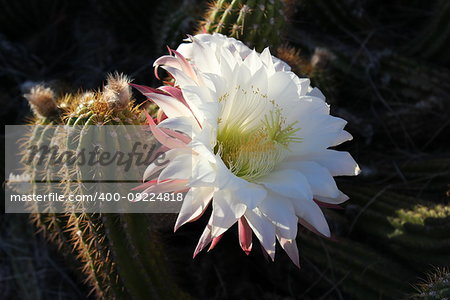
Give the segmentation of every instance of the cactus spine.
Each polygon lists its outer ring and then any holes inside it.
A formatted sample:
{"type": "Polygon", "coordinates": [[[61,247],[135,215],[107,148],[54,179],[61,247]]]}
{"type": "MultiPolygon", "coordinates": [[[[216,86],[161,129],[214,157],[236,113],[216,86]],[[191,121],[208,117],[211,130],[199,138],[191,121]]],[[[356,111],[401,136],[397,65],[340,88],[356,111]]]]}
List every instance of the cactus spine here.
{"type": "Polygon", "coordinates": [[[416,288],[418,292],[410,297],[410,299],[415,300],[423,299],[424,300],[435,300],[450,299],[450,272],[448,268],[444,268],[442,269],[436,268],[436,270],[428,275],[427,280],[417,285],[416,288]]]}
{"type": "Polygon", "coordinates": [[[221,33],[241,40],[249,46],[254,47],[260,52],[266,47],[274,49],[280,45],[285,32],[286,18],[286,14],[283,1],[279,0],[253,1],[255,0],[218,0],[210,5],[202,23],[199,32],[214,33],[221,33]]]}
{"type": "MultiPolygon", "coordinates": [[[[150,219],[158,217],[141,214],[96,214],[77,212],[66,213],[33,213],[33,219],[37,226],[64,251],[72,251],[82,264],[87,281],[99,298],[106,299],[163,299],[186,298],[185,294],[178,289],[171,277],[164,251],[157,233],[151,226],[150,219]]],[[[130,136],[134,133],[129,125],[143,124],[144,119],[140,108],[134,104],[126,76],[117,75],[108,77],[108,82],[103,91],[80,93],[56,98],[50,91],[42,88],[32,90],[27,97],[35,115],[34,124],[41,124],[35,128],[24,145],[48,145],[57,144],[62,147],[61,153],[68,149],[82,149],[94,143],[105,143],[117,150],[128,151],[131,143],[120,143],[119,137],[130,136]],[[87,134],[91,126],[115,125],[117,136],[104,136],[109,133],[87,134]],[[59,135],[53,125],[71,125],[75,130],[65,135],[59,135]],[[35,99],[39,92],[45,95],[40,102],[35,99]]],[[[88,178],[95,179],[97,170],[86,170],[74,165],[63,165],[59,169],[49,171],[49,165],[41,166],[35,158],[30,164],[26,165],[25,172],[31,174],[32,179],[44,178],[42,190],[48,192],[56,190],[67,195],[87,193],[86,187],[80,180],[88,178]],[[55,185],[54,179],[49,177],[52,174],[63,174],[59,185],[55,185]]],[[[114,184],[105,187],[100,184],[97,188],[109,191],[120,191],[120,185],[114,184]]],[[[35,183],[31,186],[36,192],[41,189],[35,183]]]]}

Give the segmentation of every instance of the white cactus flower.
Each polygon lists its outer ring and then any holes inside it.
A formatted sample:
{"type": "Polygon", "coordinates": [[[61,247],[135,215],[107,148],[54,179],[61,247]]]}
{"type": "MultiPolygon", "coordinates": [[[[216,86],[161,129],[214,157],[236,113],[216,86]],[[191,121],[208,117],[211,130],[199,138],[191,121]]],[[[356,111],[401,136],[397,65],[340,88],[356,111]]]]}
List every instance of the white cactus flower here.
{"type": "Polygon", "coordinates": [[[170,55],[159,58],[155,63],[155,67],[162,67],[174,77],[174,86],[164,86],[157,89],[133,85],[164,111],[164,117],[160,114],[156,123],[149,118],[153,132],[160,142],[166,146],[169,163],[163,166],[149,165],[144,180],[162,169],[158,179],[144,184],[147,192],[188,191],[174,229],[199,218],[208,206],[212,204],[212,213],[195,251],[194,256],[211,242],[214,247],[222,234],[237,222],[241,247],[247,254],[252,249],[252,231],[273,260],[277,240],[295,264],[299,267],[299,258],[296,240],[298,222],[321,235],[330,237],[330,230],[319,205],[337,205],[349,199],[337,187],[333,176],[359,174],[359,167],[349,153],[327,149],[352,139],[351,135],[343,129],[346,124],[345,120],[331,116],[324,95],[316,88],[311,88],[309,79],[297,77],[287,64],[272,56],[267,47],[261,54],[247,47],[239,41],[219,34],[200,34],[189,38],[189,42],[181,44],[176,51],[170,49],[170,55]]]}

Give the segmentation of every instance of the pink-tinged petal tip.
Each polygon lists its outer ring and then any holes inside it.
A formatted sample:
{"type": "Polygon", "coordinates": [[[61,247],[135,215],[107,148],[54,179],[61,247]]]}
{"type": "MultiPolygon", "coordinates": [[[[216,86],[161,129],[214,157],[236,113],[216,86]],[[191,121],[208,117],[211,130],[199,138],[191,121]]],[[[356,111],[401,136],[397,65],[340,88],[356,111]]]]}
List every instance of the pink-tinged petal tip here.
{"type": "Polygon", "coordinates": [[[208,252],[213,249],[215,248],[215,247],[221,239],[223,235],[224,234],[220,235],[212,240],[211,244],[207,251],[208,252]]]}
{"type": "Polygon", "coordinates": [[[246,254],[247,255],[249,255],[252,249],[252,231],[245,217],[241,217],[238,222],[238,227],[239,239],[240,245],[242,249],[246,254]]]}

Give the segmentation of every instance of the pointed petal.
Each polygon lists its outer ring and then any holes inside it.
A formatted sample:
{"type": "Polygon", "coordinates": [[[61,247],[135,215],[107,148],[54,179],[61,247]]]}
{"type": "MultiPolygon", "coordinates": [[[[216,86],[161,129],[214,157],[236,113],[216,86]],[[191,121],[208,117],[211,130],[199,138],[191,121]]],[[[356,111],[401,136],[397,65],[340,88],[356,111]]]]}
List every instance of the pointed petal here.
{"type": "Polygon", "coordinates": [[[247,206],[236,199],[233,199],[231,193],[226,190],[219,190],[214,193],[213,206],[213,210],[211,218],[211,234],[214,238],[222,234],[232,226],[244,214],[247,206]]]}
{"type": "Polygon", "coordinates": [[[145,112],[150,129],[157,140],[162,144],[167,147],[171,149],[174,148],[186,148],[186,144],[185,143],[181,141],[171,137],[159,128],[157,126],[154,121],[146,111],[145,112]]]}
{"type": "Polygon", "coordinates": [[[187,180],[171,180],[173,181],[168,181],[159,183],[151,186],[142,192],[144,194],[155,193],[162,193],[178,191],[183,189],[187,187],[186,186],[187,180]]]}
{"type": "Polygon", "coordinates": [[[152,158],[152,163],[148,166],[144,172],[143,177],[143,181],[147,180],[150,176],[154,174],[163,168],[167,166],[167,163],[175,157],[179,155],[188,153],[192,152],[188,149],[180,148],[171,149],[167,151],[162,151],[160,150],[165,150],[160,148],[157,152],[156,150],[156,156],[152,158]],[[164,162],[160,160],[164,159],[164,162]]]}
{"type": "Polygon", "coordinates": [[[314,160],[325,167],[329,170],[332,176],[354,176],[360,174],[360,169],[358,165],[352,157],[348,152],[344,152],[333,150],[328,149],[319,153],[313,154],[308,156],[308,159],[314,160]]]}
{"type": "Polygon", "coordinates": [[[299,258],[299,254],[297,246],[295,239],[286,239],[282,237],[277,236],[279,242],[281,246],[285,251],[291,259],[294,264],[299,268],[300,268],[299,258]]]}
{"type": "Polygon", "coordinates": [[[192,175],[192,155],[187,154],[183,154],[175,157],[171,159],[169,163],[167,164],[158,177],[158,181],[168,180],[185,179],[189,179],[192,175]]]}
{"type": "Polygon", "coordinates": [[[344,209],[341,206],[334,204],[327,203],[319,201],[314,199],[314,201],[318,206],[319,204],[319,207],[329,208],[336,209],[344,209]]]}
{"type": "Polygon", "coordinates": [[[297,234],[297,227],[298,219],[295,213],[292,203],[287,199],[283,199],[283,197],[271,193],[268,196],[258,207],[263,214],[271,221],[276,228],[277,232],[283,237],[287,239],[295,239],[297,234]]]}
{"type": "Polygon", "coordinates": [[[292,168],[296,170],[301,172],[306,178],[309,184],[312,191],[313,195],[319,195],[325,197],[333,198],[338,197],[340,192],[337,187],[334,179],[331,175],[328,169],[313,161],[299,161],[291,162],[292,161],[282,164],[283,167],[288,168],[292,168]]]}
{"type": "Polygon", "coordinates": [[[206,226],[203,233],[202,234],[196,247],[194,252],[193,257],[194,259],[198,254],[198,253],[202,251],[212,240],[210,227],[208,226],[206,226]]]}
{"type": "Polygon", "coordinates": [[[263,178],[259,179],[259,183],[265,186],[269,189],[278,194],[283,196],[296,199],[297,198],[312,199],[312,192],[308,183],[304,175],[298,171],[290,169],[283,169],[274,172],[263,178]]]}
{"type": "Polygon", "coordinates": [[[185,106],[189,108],[189,106],[186,102],[183,96],[181,89],[177,87],[167,86],[166,85],[158,88],[158,89],[162,90],[168,94],[175,98],[185,105],[185,106]]]}
{"type": "Polygon", "coordinates": [[[240,245],[242,249],[248,256],[251,251],[252,247],[252,231],[245,217],[241,217],[238,222],[238,227],[239,239],[240,245]]]}
{"type": "Polygon", "coordinates": [[[208,206],[211,201],[214,192],[214,188],[207,188],[191,188],[188,192],[185,197],[180,211],[178,215],[174,229],[175,232],[181,226],[196,219],[202,215],[208,206]]]}
{"type": "Polygon", "coordinates": [[[330,237],[330,230],[328,224],[322,211],[318,205],[312,200],[292,199],[292,203],[294,207],[296,215],[301,219],[312,225],[316,230],[325,236],[330,237]]]}
{"type": "Polygon", "coordinates": [[[301,224],[301,225],[317,235],[321,237],[328,238],[330,238],[330,236],[326,236],[324,235],[320,232],[313,226],[304,220],[300,218],[299,219],[299,224],[301,224]]]}
{"type": "Polygon", "coordinates": [[[348,200],[350,198],[339,190],[339,194],[337,197],[333,198],[318,196],[314,197],[317,198],[314,200],[317,200],[321,202],[322,203],[330,204],[331,205],[335,205],[340,204],[348,200]]]}
{"type": "Polygon", "coordinates": [[[244,60],[244,64],[248,67],[252,75],[253,74],[258,70],[261,69],[263,65],[259,56],[255,50],[253,50],[244,60]]]}
{"type": "Polygon", "coordinates": [[[171,96],[158,93],[143,93],[146,97],[157,104],[164,112],[169,118],[176,117],[186,116],[187,117],[193,117],[192,113],[188,107],[184,104],[171,96]]]}
{"type": "Polygon", "coordinates": [[[223,235],[223,234],[219,236],[214,238],[213,239],[209,248],[208,247],[208,252],[215,248],[215,247],[221,239],[223,235]]]}
{"type": "MultiPolygon", "coordinates": [[[[195,122],[193,118],[183,117],[176,117],[174,118],[170,118],[166,119],[158,124],[158,128],[165,128],[169,129],[173,131],[178,131],[183,133],[187,135],[192,138],[196,134],[197,134],[200,129],[197,122],[195,122]]],[[[183,142],[190,143],[190,138],[189,140],[182,136],[178,132],[178,135],[171,135],[183,141],[183,142]]]]}
{"type": "Polygon", "coordinates": [[[275,234],[275,227],[267,218],[263,216],[261,212],[257,208],[253,210],[247,210],[245,214],[245,218],[247,219],[249,225],[253,231],[260,242],[262,246],[273,261],[275,254],[275,245],[276,241],[275,234]]]}

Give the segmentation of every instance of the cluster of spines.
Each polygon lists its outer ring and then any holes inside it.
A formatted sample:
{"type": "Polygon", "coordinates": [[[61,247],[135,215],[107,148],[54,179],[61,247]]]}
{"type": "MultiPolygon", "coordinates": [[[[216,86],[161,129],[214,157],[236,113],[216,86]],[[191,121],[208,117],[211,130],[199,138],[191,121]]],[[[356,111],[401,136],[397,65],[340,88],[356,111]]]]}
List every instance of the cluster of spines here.
{"type": "Polygon", "coordinates": [[[441,300],[450,299],[450,271],[448,267],[446,268],[436,268],[432,273],[428,274],[427,279],[420,283],[416,285],[417,292],[409,298],[412,300],[441,300]]]}

